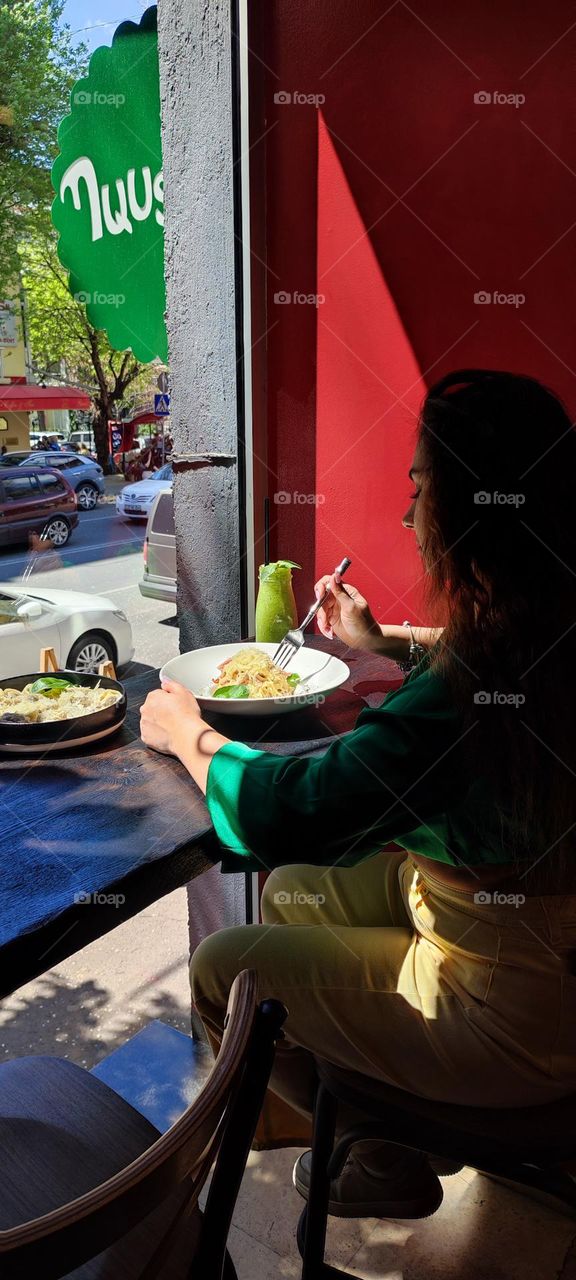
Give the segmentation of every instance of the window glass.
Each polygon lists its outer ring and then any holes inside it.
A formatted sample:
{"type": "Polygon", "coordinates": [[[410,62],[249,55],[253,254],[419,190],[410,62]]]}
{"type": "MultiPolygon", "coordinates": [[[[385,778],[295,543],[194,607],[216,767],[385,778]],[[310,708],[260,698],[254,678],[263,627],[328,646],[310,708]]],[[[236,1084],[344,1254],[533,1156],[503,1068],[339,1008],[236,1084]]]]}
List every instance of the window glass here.
{"type": "Polygon", "coordinates": [[[172,468],[171,464],[166,464],[156,472],[152,478],[159,481],[163,481],[172,480],[173,476],[172,468]]]}
{"type": "Polygon", "coordinates": [[[38,487],[35,481],[35,477],[29,476],[14,476],[12,477],[4,477],[3,482],[4,496],[6,501],[21,501],[38,496],[38,487]]]}
{"type": "Polygon", "coordinates": [[[57,493],[62,493],[66,492],[66,487],[63,481],[57,476],[48,471],[46,473],[37,475],[40,486],[43,491],[47,492],[52,496],[57,493]]]}
{"type": "Polygon", "coordinates": [[[160,496],[155,511],[153,519],[153,530],[158,533],[175,535],[173,500],[171,493],[167,493],[160,496]]]}
{"type": "Polygon", "coordinates": [[[56,455],[50,465],[54,466],[60,470],[66,470],[76,468],[78,467],[78,458],[74,455],[66,455],[59,457],[56,455]]]}

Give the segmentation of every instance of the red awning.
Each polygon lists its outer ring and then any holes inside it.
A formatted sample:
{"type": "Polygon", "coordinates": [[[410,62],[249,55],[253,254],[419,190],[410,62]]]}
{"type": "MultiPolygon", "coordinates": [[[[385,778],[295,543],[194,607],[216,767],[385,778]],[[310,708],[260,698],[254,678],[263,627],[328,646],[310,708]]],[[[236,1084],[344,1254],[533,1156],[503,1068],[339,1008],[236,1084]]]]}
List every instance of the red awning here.
{"type": "Polygon", "coordinates": [[[50,386],[44,387],[32,384],[0,385],[0,412],[26,412],[37,409],[42,410],[69,409],[89,409],[91,405],[90,397],[78,388],[67,386],[60,387],[50,386]]]}
{"type": "Polygon", "coordinates": [[[140,413],[130,420],[131,425],[135,427],[140,425],[156,423],[159,423],[165,420],[165,415],[156,415],[153,410],[148,410],[140,413]]]}

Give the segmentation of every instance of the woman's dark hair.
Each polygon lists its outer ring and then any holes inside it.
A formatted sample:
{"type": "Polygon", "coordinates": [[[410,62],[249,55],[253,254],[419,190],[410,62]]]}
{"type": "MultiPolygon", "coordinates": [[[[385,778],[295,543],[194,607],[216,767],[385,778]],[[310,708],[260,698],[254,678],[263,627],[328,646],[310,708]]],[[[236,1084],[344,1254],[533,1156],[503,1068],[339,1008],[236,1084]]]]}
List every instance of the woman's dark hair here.
{"type": "Polygon", "coordinates": [[[498,808],[503,839],[513,861],[539,865],[533,881],[552,892],[576,847],[576,433],[563,405],[553,393],[533,378],[492,370],[464,369],[444,377],[431,388],[424,401],[419,429],[424,465],[429,470],[424,507],[426,530],[422,549],[432,596],[447,608],[446,626],[433,661],[448,682],[463,719],[462,747],[475,771],[489,780],[498,808]]]}

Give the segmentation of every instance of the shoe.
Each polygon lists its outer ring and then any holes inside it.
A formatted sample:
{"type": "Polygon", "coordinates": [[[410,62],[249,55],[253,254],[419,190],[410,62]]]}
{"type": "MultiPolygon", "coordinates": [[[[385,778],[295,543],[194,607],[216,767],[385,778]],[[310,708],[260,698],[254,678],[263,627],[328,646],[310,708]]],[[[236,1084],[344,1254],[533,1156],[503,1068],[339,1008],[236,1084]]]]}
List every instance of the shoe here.
{"type": "MultiPolygon", "coordinates": [[[[431,1216],[439,1207],[443,1198],[443,1189],[424,1154],[404,1150],[399,1152],[398,1160],[380,1176],[367,1172],[354,1156],[352,1148],[341,1174],[331,1182],[328,1213],[335,1217],[420,1218],[431,1216]]],[[[300,1195],[307,1201],[309,1193],[312,1151],[308,1150],[301,1155],[294,1166],[293,1183],[300,1195]]]]}
{"type": "Polygon", "coordinates": [[[438,1177],[452,1176],[458,1173],[464,1168],[463,1164],[455,1160],[450,1160],[449,1158],[439,1157],[429,1154],[428,1159],[430,1166],[438,1177]]]}

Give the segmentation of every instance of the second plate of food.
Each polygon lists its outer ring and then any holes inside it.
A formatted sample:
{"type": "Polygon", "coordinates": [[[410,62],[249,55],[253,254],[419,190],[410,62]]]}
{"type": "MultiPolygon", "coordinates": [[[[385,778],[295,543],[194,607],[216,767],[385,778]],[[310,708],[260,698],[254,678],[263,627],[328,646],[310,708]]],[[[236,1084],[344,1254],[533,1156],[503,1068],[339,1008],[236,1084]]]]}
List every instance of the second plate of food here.
{"type": "Polygon", "coordinates": [[[294,712],[305,706],[321,703],[349,678],[349,668],[341,659],[305,645],[295,656],[284,673],[271,661],[278,645],[266,643],[239,642],[194,650],[172,659],[163,666],[159,676],[173,679],[192,691],[203,708],[226,714],[257,716],[294,712]]]}

